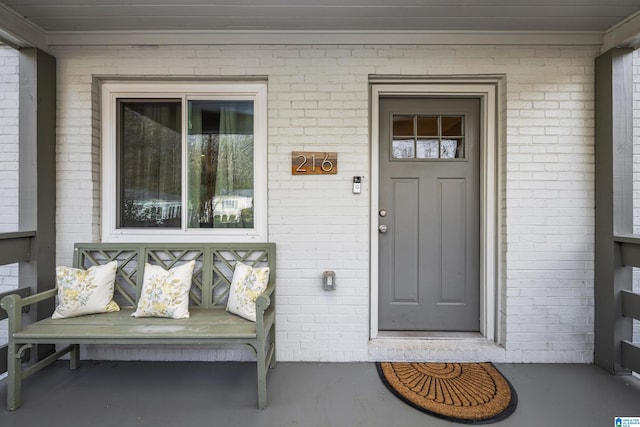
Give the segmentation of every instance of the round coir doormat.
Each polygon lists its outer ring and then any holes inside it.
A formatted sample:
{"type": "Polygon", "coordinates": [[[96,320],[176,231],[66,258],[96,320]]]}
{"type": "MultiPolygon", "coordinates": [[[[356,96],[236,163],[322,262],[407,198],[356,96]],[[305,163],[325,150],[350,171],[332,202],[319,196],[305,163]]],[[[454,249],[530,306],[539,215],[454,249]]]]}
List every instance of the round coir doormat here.
{"type": "Polygon", "coordinates": [[[511,415],[515,410],[517,403],[516,392],[506,378],[490,363],[403,363],[383,362],[376,365],[382,380],[389,390],[406,403],[426,413],[451,421],[468,424],[485,424],[499,421],[511,415]]]}

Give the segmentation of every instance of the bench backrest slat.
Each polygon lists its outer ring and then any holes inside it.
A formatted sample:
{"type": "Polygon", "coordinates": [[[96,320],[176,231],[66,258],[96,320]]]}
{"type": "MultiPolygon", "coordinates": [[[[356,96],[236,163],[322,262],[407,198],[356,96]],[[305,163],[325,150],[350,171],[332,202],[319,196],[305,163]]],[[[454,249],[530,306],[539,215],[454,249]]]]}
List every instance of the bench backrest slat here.
{"type": "Polygon", "coordinates": [[[118,269],[116,275],[116,288],[114,299],[123,307],[136,305],[142,288],[145,263],[159,265],[168,269],[192,260],[196,261],[190,295],[190,304],[206,308],[216,305],[225,305],[237,261],[256,267],[270,266],[270,283],[275,283],[275,256],[276,252],[274,243],[77,243],[74,248],[73,267],[86,269],[92,266],[105,264],[114,260],[118,262],[118,269]]]}

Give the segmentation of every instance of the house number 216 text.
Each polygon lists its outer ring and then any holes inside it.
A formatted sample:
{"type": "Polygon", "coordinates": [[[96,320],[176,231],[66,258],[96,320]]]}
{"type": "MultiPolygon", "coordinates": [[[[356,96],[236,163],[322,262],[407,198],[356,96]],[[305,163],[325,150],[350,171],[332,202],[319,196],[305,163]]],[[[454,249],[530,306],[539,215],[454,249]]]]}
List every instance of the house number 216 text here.
{"type": "Polygon", "coordinates": [[[318,152],[292,151],[292,174],[295,175],[331,174],[337,174],[337,152],[318,152]]]}

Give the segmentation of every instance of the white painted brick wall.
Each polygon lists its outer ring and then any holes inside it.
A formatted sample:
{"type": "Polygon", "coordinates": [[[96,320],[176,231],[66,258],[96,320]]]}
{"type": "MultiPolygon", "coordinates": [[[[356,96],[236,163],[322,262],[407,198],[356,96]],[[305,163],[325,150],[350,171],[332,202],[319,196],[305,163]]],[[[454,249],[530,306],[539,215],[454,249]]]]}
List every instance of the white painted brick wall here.
{"type": "MultiPolygon", "coordinates": [[[[18,55],[16,50],[0,44],[0,233],[18,231],[18,93],[19,89],[18,70],[18,55]]],[[[16,263],[11,265],[0,266],[0,292],[11,290],[17,287],[18,268],[16,263]]],[[[0,321],[0,346],[6,343],[6,334],[7,326],[6,321],[0,321]]]]}
{"type": "MultiPolygon", "coordinates": [[[[269,239],[278,244],[278,352],[280,360],[339,361],[424,358],[485,359],[514,362],[591,362],[593,355],[593,201],[594,184],[593,61],[599,50],[595,47],[511,46],[227,46],[108,47],[57,47],[54,52],[58,59],[58,263],[70,263],[73,242],[99,239],[98,125],[91,113],[97,110],[92,76],[253,76],[268,76],[269,132],[269,239]],[[438,75],[505,74],[504,143],[499,157],[503,168],[503,265],[501,337],[506,350],[495,346],[459,348],[450,343],[435,344],[420,342],[369,344],[369,209],[370,185],[369,94],[368,75],[438,75]],[[292,150],[339,151],[339,172],[336,176],[310,177],[291,176],[289,155],[292,150]],[[338,288],[329,294],[321,289],[322,270],[335,270],[338,288]],[[365,176],[362,195],[351,194],[351,176],[365,176]]],[[[108,358],[187,358],[202,360],[251,357],[231,351],[121,349],[92,349],[93,356],[108,358]]]]}
{"type": "Polygon", "coordinates": [[[533,48],[526,50],[531,56],[519,62],[528,66],[520,72],[507,73],[507,92],[506,226],[507,360],[524,362],[545,361],[591,361],[593,349],[593,201],[594,166],[593,141],[593,51],[567,48],[533,48]],[[511,344],[515,341],[519,350],[511,352],[511,344]]]}
{"type": "Polygon", "coordinates": [[[0,232],[8,232],[17,231],[18,223],[18,91],[18,55],[16,50],[0,44],[0,232]]]}

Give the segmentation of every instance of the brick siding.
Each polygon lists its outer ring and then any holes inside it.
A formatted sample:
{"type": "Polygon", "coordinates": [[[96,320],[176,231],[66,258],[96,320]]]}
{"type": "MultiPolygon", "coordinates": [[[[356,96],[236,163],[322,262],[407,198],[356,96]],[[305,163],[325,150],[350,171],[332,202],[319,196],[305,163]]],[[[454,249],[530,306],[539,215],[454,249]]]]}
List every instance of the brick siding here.
{"type": "MultiPolygon", "coordinates": [[[[241,46],[59,47],[52,50],[58,61],[58,263],[70,264],[73,242],[99,239],[100,182],[99,117],[95,76],[156,77],[204,76],[227,77],[268,76],[269,240],[278,243],[278,352],[280,360],[339,361],[371,360],[377,358],[462,358],[518,362],[593,362],[594,62],[598,47],[548,46],[324,46],[241,46]],[[449,344],[412,343],[374,346],[369,341],[369,200],[370,194],[369,75],[471,75],[504,74],[503,144],[499,153],[503,172],[502,217],[501,298],[502,349],[493,347],[461,349],[449,344]],[[319,178],[290,175],[290,152],[296,150],[339,152],[339,174],[319,178]],[[323,270],[335,270],[338,290],[328,293],[320,288],[323,270]],[[351,194],[351,176],[365,176],[362,195],[351,194]]],[[[162,350],[117,348],[92,350],[97,358],[238,359],[251,357],[234,351],[162,350]]]]}
{"type": "MultiPolygon", "coordinates": [[[[13,232],[18,230],[18,93],[19,89],[18,70],[18,55],[16,50],[0,44],[0,232],[13,232]]],[[[12,290],[18,286],[18,269],[17,264],[0,266],[0,292],[12,290]]],[[[6,343],[6,334],[7,326],[6,321],[0,321],[0,346],[6,343]]]]}

